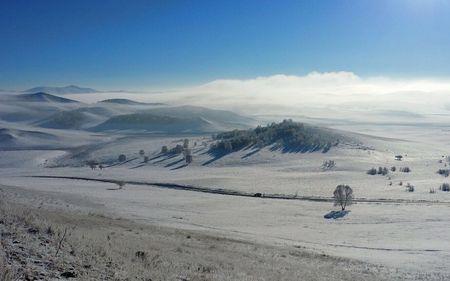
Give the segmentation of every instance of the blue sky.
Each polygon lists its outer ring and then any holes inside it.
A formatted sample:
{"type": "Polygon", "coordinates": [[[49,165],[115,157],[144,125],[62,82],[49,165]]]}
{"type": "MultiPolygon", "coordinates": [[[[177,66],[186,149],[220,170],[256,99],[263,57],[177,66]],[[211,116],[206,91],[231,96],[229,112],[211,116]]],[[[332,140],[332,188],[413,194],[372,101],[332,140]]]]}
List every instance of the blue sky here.
{"type": "Polygon", "coordinates": [[[450,70],[450,1],[437,0],[345,1],[140,1],[15,1],[0,1],[0,89],[20,89],[40,85],[59,85],[74,84],[105,89],[156,89],[198,84],[221,78],[242,79],[276,74],[303,75],[312,71],[352,71],[363,77],[380,76],[409,78],[420,77],[449,77],[450,70]]]}

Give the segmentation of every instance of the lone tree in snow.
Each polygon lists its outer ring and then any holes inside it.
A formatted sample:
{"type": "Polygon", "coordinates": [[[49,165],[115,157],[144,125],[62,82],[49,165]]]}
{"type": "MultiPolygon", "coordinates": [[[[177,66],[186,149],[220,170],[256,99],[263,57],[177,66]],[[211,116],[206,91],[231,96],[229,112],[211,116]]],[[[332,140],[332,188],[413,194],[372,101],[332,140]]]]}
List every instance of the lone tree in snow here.
{"type": "Polygon", "coordinates": [[[139,153],[140,156],[144,156],[145,155],[145,151],[144,150],[140,150],[139,153]]]}
{"type": "Polygon", "coordinates": [[[338,185],[335,190],[334,193],[334,205],[336,206],[340,206],[343,212],[345,210],[346,206],[347,206],[352,204],[353,196],[353,191],[350,186],[346,185],[338,185]]]}
{"type": "Polygon", "coordinates": [[[183,147],[184,149],[188,149],[189,147],[189,139],[184,139],[183,143],[183,147]]]}
{"type": "Polygon", "coordinates": [[[127,161],[126,160],[126,155],[122,154],[118,156],[118,161],[121,162],[127,161]]]}

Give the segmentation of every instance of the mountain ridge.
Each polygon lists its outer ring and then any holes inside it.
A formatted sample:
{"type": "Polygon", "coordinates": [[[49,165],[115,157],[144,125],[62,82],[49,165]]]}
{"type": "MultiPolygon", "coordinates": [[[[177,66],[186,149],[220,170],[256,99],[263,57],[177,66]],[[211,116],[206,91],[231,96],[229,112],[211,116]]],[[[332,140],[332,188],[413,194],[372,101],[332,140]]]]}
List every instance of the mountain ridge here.
{"type": "Polygon", "coordinates": [[[69,85],[67,86],[63,86],[59,87],[53,86],[40,86],[31,88],[23,91],[25,93],[46,92],[44,93],[60,95],[69,94],[92,93],[97,93],[101,92],[97,90],[96,89],[84,87],[80,87],[75,85],[69,85]]]}

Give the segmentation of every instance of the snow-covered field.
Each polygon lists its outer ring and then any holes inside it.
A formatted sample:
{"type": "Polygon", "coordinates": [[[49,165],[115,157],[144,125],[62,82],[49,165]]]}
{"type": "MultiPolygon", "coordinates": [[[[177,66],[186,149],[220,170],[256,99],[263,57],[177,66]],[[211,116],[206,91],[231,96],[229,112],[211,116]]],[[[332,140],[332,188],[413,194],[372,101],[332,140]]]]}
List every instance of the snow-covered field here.
{"type": "Polygon", "coordinates": [[[439,185],[447,180],[435,172],[445,167],[446,150],[448,146],[447,132],[441,128],[399,127],[384,130],[376,126],[364,129],[341,125],[341,129],[379,136],[351,134],[358,141],[340,145],[327,153],[283,153],[266,148],[259,151],[245,150],[215,159],[207,153],[210,136],[128,136],[121,138],[104,137],[106,142],[96,141],[92,144],[62,151],[36,150],[0,151],[0,184],[48,192],[73,198],[74,202],[89,200],[94,204],[90,207],[142,222],[179,228],[200,230],[217,235],[276,245],[290,245],[341,257],[345,257],[410,272],[424,271],[431,280],[450,273],[447,262],[450,257],[450,244],[448,240],[450,216],[450,192],[439,191],[439,185]],[[253,193],[291,195],[301,199],[305,197],[329,198],[337,184],[349,184],[353,189],[356,198],[375,202],[359,202],[349,207],[350,214],[338,220],[326,220],[322,216],[334,208],[331,202],[300,200],[287,200],[234,196],[168,189],[155,186],[126,184],[123,189],[117,190],[115,184],[68,179],[32,178],[28,176],[65,176],[140,182],[173,183],[210,188],[224,188],[232,190],[253,193]],[[158,153],[163,145],[172,147],[181,142],[188,137],[193,154],[193,163],[186,166],[182,156],[162,156],[158,153]],[[385,176],[365,174],[369,168],[397,166],[397,170],[385,176]],[[92,170],[84,164],[88,160],[95,160],[105,163],[106,169],[92,170]],[[325,171],[320,167],[325,160],[334,160],[337,167],[325,171]],[[125,154],[130,161],[122,164],[116,161],[119,154],[125,154]],[[142,148],[150,160],[146,164],[138,153],[142,148]],[[404,187],[408,182],[416,187],[414,192],[407,192],[404,187]],[[400,172],[399,167],[411,167],[411,173],[400,172]],[[393,159],[396,154],[404,155],[403,162],[393,159]],[[391,199],[388,203],[377,199],[391,199]],[[429,193],[432,187],[436,193],[429,193]]]}

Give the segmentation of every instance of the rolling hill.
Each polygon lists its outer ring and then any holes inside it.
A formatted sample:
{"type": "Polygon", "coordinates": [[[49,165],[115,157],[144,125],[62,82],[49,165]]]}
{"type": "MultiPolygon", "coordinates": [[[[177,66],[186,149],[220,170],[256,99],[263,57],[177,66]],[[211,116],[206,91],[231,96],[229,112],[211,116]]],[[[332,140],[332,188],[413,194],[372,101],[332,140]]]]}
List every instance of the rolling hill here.
{"type": "Polygon", "coordinates": [[[99,124],[105,121],[112,116],[117,115],[117,113],[104,107],[83,107],[76,109],[57,112],[46,118],[40,120],[34,123],[34,125],[45,128],[62,129],[76,129],[76,130],[89,128],[99,124]]]}
{"type": "Polygon", "coordinates": [[[180,107],[164,107],[141,111],[131,114],[126,114],[112,117],[103,123],[93,128],[94,131],[118,131],[122,130],[131,131],[140,131],[170,133],[195,133],[216,132],[229,129],[248,128],[253,120],[228,111],[214,110],[200,107],[186,106],[180,107]]]}
{"type": "Polygon", "coordinates": [[[180,118],[176,117],[155,115],[148,113],[134,113],[136,114],[131,114],[115,116],[109,119],[103,123],[93,128],[94,131],[127,131],[140,132],[142,131],[156,133],[193,133],[210,132],[214,131],[214,126],[207,121],[201,118],[180,118]]]}
{"type": "Polygon", "coordinates": [[[29,102],[44,102],[65,103],[80,103],[77,101],[57,96],[43,92],[37,92],[35,93],[29,94],[25,94],[17,95],[15,98],[20,101],[29,102]]]}
{"type": "Polygon", "coordinates": [[[139,102],[127,99],[107,99],[105,100],[99,101],[98,103],[116,104],[125,105],[146,105],[153,106],[162,105],[166,105],[163,103],[147,103],[139,102]]]}
{"type": "Polygon", "coordinates": [[[0,128],[0,140],[1,146],[0,150],[4,150],[20,148],[25,147],[30,148],[40,148],[51,147],[60,140],[57,137],[51,134],[37,131],[22,130],[16,129],[0,128]]]}

